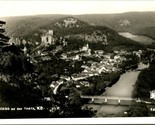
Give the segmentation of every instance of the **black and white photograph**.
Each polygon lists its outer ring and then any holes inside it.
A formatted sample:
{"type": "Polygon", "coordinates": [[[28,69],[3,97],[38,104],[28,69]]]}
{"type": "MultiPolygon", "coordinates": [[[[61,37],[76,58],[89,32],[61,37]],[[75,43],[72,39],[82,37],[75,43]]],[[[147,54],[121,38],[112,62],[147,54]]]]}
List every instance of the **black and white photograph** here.
{"type": "Polygon", "coordinates": [[[31,0],[0,0],[0,119],[18,119],[33,118],[37,119],[44,118],[104,118],[132,118],[155,117],[155,1],[139,0],[135,1],[131,0],[81,0],[31,0]]]}

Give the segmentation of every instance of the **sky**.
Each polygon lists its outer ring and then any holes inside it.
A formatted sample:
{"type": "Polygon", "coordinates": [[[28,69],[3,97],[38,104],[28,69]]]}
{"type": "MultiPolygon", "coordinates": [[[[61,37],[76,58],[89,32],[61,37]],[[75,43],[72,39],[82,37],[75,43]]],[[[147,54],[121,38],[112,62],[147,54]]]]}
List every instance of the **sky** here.
{"type": "Polygon", "coordinates": [[[99,14],[119,13],[135,11],[155,11],[155,1],[151,0],[56,0],[58,1],[54,0],[0,0],[0,17],[15,16],[35,15],[42,14],[99,14]]]}

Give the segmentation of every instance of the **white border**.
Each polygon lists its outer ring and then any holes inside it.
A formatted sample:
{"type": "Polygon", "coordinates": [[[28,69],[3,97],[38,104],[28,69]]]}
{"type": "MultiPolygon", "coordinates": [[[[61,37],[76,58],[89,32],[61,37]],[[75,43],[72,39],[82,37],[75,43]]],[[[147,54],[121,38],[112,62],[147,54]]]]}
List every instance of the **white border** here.
{"type": "Polygon", "coordinates": [[[120,117],[122,118],[60,118],[62,119],[58,118],[44,119],[38,118],[40,119],[4,119],[0,120],[0,124],[155,124],[155,119],[150,117],[136,118],[124,118],[120,117]]]}
{"type": "MultiPolygon", "coordinates": [[[[115,118],[117,117],[113,118],[70,118],[72,119],[68,118],[49,118],[45,119],[44,117],[44,119],[40,118],[36,119],[0,119],[0,124],[155,124],[155,118],[153,117],[134,118],[128,117],[130,118],[122,117],[124,118],[120,117],[115,118]]],[[[148,1],[146,0],[145,0],[143,1],[148,1]]],[[[131,0],[127,0],[129,1],[131,0]]]]}

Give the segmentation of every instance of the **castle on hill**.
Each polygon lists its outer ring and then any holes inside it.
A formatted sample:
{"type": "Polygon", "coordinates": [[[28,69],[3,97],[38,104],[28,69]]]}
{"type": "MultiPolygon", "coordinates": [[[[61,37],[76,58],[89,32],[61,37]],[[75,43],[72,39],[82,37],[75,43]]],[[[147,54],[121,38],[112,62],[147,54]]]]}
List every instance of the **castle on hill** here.
{"type": "Polygon", "coordinates": [[[53,34],[53,30],[49,30],[48,32],[44,33],[41,37],[41,43],[46,46],[49,45],[56,43],[55,42],[55,40],[53,34]]]}

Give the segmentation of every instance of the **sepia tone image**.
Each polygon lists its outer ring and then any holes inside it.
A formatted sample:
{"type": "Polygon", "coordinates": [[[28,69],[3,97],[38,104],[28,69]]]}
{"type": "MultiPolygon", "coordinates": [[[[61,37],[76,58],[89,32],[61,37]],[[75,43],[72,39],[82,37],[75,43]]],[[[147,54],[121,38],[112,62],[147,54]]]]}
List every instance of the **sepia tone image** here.
{"type": "Polygon", "coordinates": [[[155,7],[155,1],[102,1],[98,0],[72,1],[33,0],[9,1],[2,0],[0,3],[0,119],[9,118],[92,118],[123,117],[155,117],[155,7]]]}

